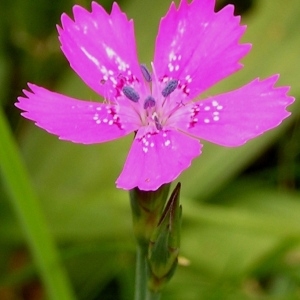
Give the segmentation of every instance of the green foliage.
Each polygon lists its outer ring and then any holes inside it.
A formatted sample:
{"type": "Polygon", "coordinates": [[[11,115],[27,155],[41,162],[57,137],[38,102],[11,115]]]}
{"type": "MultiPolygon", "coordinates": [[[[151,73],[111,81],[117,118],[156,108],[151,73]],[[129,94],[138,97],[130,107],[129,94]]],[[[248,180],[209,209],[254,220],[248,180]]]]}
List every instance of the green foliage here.
{"type": "MultiPolygon", "coordinates": [[[[83,146],[61,141],[36,127],[27,121],[17,118],[18,112],[12,107],[16,97],[29,80],[63,93],[85,99],[99,99],[69,68],[59,49],[55,29],[62,11],[71,12],[72,1],[38,1],[8,0],[0,2],[0,105],[4,107],[8,119],[19,143],[19,154],[14,159],[22,158],[27,169],[23,174],[25,178],[18,177],[16,168],[6,174],[3,165],[14,167],[16,162],[8,161],[9,153],[1,155],[0,210],[0,299],[7,290],[16,293],[41,276],[40,269],[31,258],[14,268],[12,263],[21,251],[35,257],[28,249],[32,249],[22,221],[27,213],[39,206],[50,239],[57,242],[63,264],[67,271],[78,299],[132,299],[135,255],[135,248],[132,230],[129,196],[126,192],[115,188],[114,182],[122,168],[132,137],[101,145],[83,146]],[[22,185],[26,191],[30,181],[38,198],[38,204],[17,212],[9,181],[19,193],[17,197],[25,205],[32,205],[30,193],[22,193],[22,185]]],[[[279,127],[239,148],[229,149],[205,143],[202,154],[180,178],[182,184],[181,201],[183,208],[180,261],[176,273],[164,291],[162,299],[210,300],[217,299],[261,299],[266,300],[299,299],[300,295],[300,161],[299,124],[300,104],[296,101],[291,109],[294,114],[279,127]]],[[[253,49],[244,61],[245,68],[206,93],[213,94],[236,88],[259,76],[263,78],[280,72],[280,85],[292,85],[290,94],[296,97],[300,95],[299,65],[300,31],[299,19],[300,11],[299,1],[259,0],[245,14],[241,20],[249,26],[243,41],[253,43],[253,49]]],[[[157,1],[154,6],[152,1],[124,0],[120,5],[135,22],[140,61],[148,64],[152,57],[155,37],[159,20],[166,12],[171,1],[157,1]]],[[[40,241],[37,233],[32,228],[30,232],[36,241],[40,241]]],[[[7,142],[1,132],[0,147],[7,142]]],[[[90,7],[88,1],[82,0],[77,3],[90,7]]],[[[111,1],[105,1],[108,8],[111,1]]]]}

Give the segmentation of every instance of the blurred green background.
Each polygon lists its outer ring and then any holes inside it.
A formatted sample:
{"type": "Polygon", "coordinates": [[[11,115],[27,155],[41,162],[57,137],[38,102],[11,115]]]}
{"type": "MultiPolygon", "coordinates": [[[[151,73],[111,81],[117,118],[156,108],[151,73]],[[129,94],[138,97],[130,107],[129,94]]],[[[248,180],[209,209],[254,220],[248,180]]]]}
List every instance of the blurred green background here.
{"type": "MultiPolygon", "coordinates": [[[[67,273],[55,276],[62,285],[68,286],[68,278],[78,299],[105,299],[124,300],[133,298],[135,258],[135,246],[131,225],[131,215],[127,192],[116,189],[114,183],[122,168],[132,137],[104,144],[86,146],[60,141],[20,117],[20,112],[12,105],[29,81],[59,92],[82,99],[99,99],[92,91],[86,87],[70,68],[59,47],[55,25],[59,23],[61,12],[71,13],[72,5],[79,4],[90,9],[90,0],[73,0],[0,0],[0,104],[5,114],[1,114],[0,147],[0,300],[46,298],[44,280],[53,270],[41,267],[40,261],[53,259],[67,273]],[[35,251],[39,246],[42,250],[41,258],[35,251]],[[58,251],[61,263],[56,260],[58,251]],[[59,278],[66,278],[65,284],[59,278]]],[[[300,136],[299,125],[300,105],[296,101],[290,109],[294,113],[281,126],[239,148],[224,148],[204,142],[203,153],[179,179],[182,183],[183,224],[182,229],[181,265],[164,292],[162,299],[182,300],[217,299],[300,299],[300,136]]],[[[230,2],[236,4],[236,13],[242,14],[242,22],[249,25],[243,41],[253,43],[253,49],[244,60],[244,69],[212,88],[207,94],[220,93],[240,86],[257,77],[265,78],[275,73],[281,73],[279,85],[292,85],[290,95],[300,97],[300,0],[220,1],[216,3],[218,9],[230,2]]],[[[123,0],[118,2],[129,17],[134,19],[140,61],[149,63],[152,59],[155,38],[160,18],[166,13],[171,1],[135,0],[123,0]]],[[[113,1],[98,1],[109,10],[113,1]]]]}

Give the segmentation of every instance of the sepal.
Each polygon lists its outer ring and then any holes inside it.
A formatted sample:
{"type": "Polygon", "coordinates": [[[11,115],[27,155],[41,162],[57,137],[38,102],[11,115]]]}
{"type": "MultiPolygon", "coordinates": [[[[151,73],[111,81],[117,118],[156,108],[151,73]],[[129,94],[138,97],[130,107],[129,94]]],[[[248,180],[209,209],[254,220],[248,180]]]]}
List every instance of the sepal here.
{"type": "Polygon", "coordinates": [[[159,222],[161,216],[167,199],[170,187],[170,184],[166,184],[161,186],[161,187],[154,191],[147,191],[141,190],[137,187],[131,190],[130,191],[130,200],[132,212],[133,220],[133,227],[134,233],[140,247],[141,247],[145,250],[148,249],[149,242],[153,232],[159,222]]]}

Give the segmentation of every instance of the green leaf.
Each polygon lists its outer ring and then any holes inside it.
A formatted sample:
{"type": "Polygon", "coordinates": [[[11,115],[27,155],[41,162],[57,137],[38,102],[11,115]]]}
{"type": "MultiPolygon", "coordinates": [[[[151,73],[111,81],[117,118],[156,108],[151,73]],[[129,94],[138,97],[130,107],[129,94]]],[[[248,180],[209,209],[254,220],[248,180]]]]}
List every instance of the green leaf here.
{"type": "Polygon", "coordinates": [[[44,283],[48,295],[50,299],[74,299],[71,287],[64,270],[60,262],[58,253],[53,240],[50,234],[38,201],[30,183],[28,175],[20,157],[16,145],[10,132],[1,108],[0,109],[0,135],[1,139],[0,156],[0,161],[1,173],[7,188],[10,194],[10,200],[25,234],[31,252],[44,283]]]}

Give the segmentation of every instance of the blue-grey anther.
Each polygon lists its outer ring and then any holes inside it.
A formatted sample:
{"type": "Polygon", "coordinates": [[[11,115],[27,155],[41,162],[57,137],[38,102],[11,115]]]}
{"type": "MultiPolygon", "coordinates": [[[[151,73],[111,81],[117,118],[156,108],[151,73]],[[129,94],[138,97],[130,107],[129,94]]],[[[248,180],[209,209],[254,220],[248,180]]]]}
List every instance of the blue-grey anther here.
{"type": "Polygon", "coordinates": [[[150,73],[146,65],[145,64],[141,64],[140,67],[141,67],[141,71],[143,75],[143,76],[147,82],[151,82],[152,80],[151,74],[150,73]]]}
{"type": "Polygon", "coordinates": [[[162,130],[162,125],[160,124],[157,116],[154,116],[154,120],[157,130],[162,130]]]}
{"type": "Polygon", "coordinates": [[[138,101],[140,98],[139,94],[130,86],[124,86],[122,89],[123,92],[126,97],[130,100],[134,102],[138,102],[138,101]]]}
{"type": "Polygon", "coordinates": [[[155,106],[156,103],[154,98],[152,96],[148,96],[145,100],[144,105],[144,109],[147,109],[155,106]]]}
{"type": "Polygon", "coordinates": [[[177,87],[178,85],[178,80],[171,80],[167,82],[166,85],[162,91],[162,95],[165,97],[169,96],[177,87]]]}

